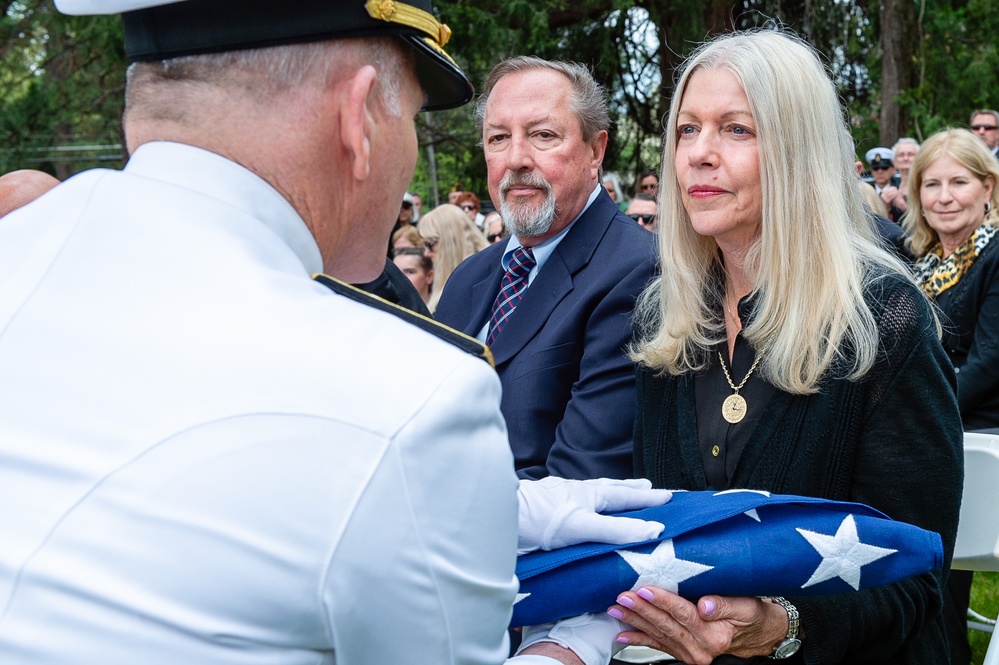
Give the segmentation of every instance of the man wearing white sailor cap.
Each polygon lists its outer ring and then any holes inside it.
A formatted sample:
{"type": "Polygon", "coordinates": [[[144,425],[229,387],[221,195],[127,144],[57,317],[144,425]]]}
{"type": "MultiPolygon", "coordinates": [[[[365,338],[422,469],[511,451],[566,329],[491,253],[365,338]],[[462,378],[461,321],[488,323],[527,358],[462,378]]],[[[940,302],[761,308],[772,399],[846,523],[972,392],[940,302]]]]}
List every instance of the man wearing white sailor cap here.
{"type": "Polygon", "coordinates": [[[893,162],[894,156],[892,149],[883,147],[878,147],[867,150],[866,157],[876,191],[880,194],[881,190],[890,184],[892,179],[896,174],[893,162]]]}
{"type": "Polygon", "coordinates": [[[868,150],[865,156],[872,176],[868,181],[874,188],[878,196],[882,198],[889,209],[889,218],[896,222],[900,222],[904,212],[892,203],[897,193],[901,178],[893,165],[894,154],[892,149],[884,147],[878,147],[868,150]]]}
{"type": "MultiPolygon", "coordinates": [[[[324,271],[354,282],[370,281],[383,270],[385,242],[416,161],[415,113],[460,105],[472,97],[471,85],[443,49],[450,32],[434,18],[428,0],[286,0],[55,0],[65,14],[123,13],[130,67],[124,125],[131,158],[123,171],[96,170],[80,174],[5,217],[0,230],[0,510],[0,661],[7,665],[410,663],[420,665],[500,663],[507,653],[505,629],[516,590],[514,549],[558,546],[596,538],[618,543],[645,540],[662,530],[659,524],[599,517],[594,508],[622,510],[660,503],[666,499],[637,483],[522,482],[518,488],[499,406],[499,381],[473,343],[457,349],[452,332],[423,330],[336,281],[311,279],[324,271]],[[386,352],[401,340],[425,362],[413,379],[399,376],[386,352]]],[[[605,662],[616,626],[583,619],[511,660],[518,663],[605,662]]]]}

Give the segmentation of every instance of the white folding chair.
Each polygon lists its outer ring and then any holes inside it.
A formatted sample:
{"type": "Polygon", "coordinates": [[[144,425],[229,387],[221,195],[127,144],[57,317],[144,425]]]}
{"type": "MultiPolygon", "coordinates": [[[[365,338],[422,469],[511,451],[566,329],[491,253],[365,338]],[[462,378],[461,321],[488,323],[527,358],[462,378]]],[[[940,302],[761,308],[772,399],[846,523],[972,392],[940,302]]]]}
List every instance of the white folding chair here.
{"type": "MultiPolygon", "coordinates": [[[[964,439],[965,461],[965,479],[959,526],[952,565],[953,569],[976,571],[999,571],[999,508],[996,491],[999,487],[999,436],[979,433],[965,433],[964,439]]],[[[999,640],[995,640],[993,629],[995,621],[979,614],[969,612],[969,627],[993,633],[982,665],[999,665],[999,640]]]]}

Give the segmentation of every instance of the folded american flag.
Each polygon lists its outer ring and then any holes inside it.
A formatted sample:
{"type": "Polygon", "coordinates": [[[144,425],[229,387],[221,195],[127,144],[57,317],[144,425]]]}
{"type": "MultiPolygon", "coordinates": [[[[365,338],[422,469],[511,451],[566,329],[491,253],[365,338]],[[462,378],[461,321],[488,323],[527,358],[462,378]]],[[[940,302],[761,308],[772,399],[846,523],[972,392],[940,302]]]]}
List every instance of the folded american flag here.
{"type": "Polygon", "coordinates": [[[536,552],[520,557],[516,568],[520,583],[511,626],[535,625],[589,612],[604,612],[623,591],[649,585],[667,589],[692,600],[707,594],[741,596],[830,594],[879,586],[940,568],[944,562],[940,535],[894,520],[863,504],[747,490],[676,492],[668,504],[621,515],[662,522],[667,527],[658,539],[624,546],[586,543],[547,552],[536,552]]]}

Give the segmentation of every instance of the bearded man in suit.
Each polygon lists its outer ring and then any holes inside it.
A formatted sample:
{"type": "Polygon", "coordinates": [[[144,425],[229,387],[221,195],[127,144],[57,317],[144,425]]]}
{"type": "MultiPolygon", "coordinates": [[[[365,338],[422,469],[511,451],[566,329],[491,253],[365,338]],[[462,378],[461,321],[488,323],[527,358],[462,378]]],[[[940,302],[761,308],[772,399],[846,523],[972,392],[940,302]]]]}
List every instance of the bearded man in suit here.
{"type": "Polygon", "coordinates": [[[435,315],[438,320],[490,344],[503,387],[502,408],[518,473],[522,478],[539,478],[550,475],[571,478],[630,477],[635,394],[633,370],[627,352],[634,301],[656,272],[655,239],[621,212],[600,184],[601,166],[607,144],[609,123],[604,92],[583,66],[523,56],[500,62],[488,76],[475,112],[486,157],[490,195],[512,237],[469,258],[451,275],[435,315]]]}

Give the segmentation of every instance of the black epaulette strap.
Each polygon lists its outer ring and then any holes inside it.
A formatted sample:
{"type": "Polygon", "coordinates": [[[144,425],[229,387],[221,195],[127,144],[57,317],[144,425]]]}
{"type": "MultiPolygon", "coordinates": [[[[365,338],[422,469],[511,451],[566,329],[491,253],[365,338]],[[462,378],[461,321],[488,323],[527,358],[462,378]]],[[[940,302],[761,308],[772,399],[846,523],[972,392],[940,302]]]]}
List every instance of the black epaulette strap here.
{"type": "Polygon", "coordinates": [[[340,295],[362,304],[393,315],[462,350],[489,363],[490,366],[495,368],[494,360],[491,352],[487,346],[476,339],[442,324],[432,319],[419,314],[322,273],[313,274],[313,279],[340,295]]]}

